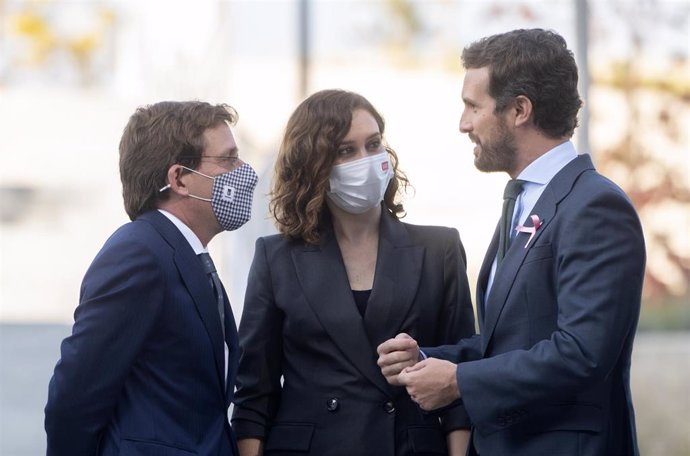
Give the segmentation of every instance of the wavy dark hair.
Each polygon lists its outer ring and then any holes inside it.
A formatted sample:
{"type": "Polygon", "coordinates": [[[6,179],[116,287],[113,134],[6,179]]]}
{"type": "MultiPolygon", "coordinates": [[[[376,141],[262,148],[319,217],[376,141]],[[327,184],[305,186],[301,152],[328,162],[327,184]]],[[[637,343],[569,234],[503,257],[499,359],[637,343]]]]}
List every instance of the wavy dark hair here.
{"type": "MultiPolygon", "coordinates": [[[[324,216],[328,213],[326,198],[331,173],[338,148],[350,129],[354,110],[363,109],[370,113],[376,121],[382,136],[385,129],[385,123],[382,117],[367,99],[357,93],[341,90],[324,90],[312,94],[297,107],[288,121],[276,161],[270,196],[270,209],[280,233],[292,239],[303,239],[306,243],[319,244],[319,230],[324,222],[324,216]]],[[[386,147],[395,173],[384,194],[384,207],[397,218],[404,216],[403,204],[395,198],[410,185],[407,177],[398,167],[398,158],[393,149],[386,147]]]]}
{"type": "Polygon", "coordinates": [[[496,102],[495,113],[500,113],[514,102],[516,97],[522,95],[528,98],[533,106],[533,123],[550,138],[571,137],[578,124],[577,115],[582,103],[578,90],[578,70],[573,54],[567,47],[565,40],[555,32],[541,29],[521,29],[486,37],[472,44],[464,49],[462,55],[463,64],[466,69],[488,67],[490,72],[489,93],[496,102]]]}
{"type": "Polygon", "coordinates": [[[180,164],[196,170],[200,162],[202,153],[205,145],[203,135],[208,128],[213,128],[224,123],[234,126],[238,117],[236,111],[226,104],[213,105],[199,101],[163,101],[155,104],[139,107],[130,118],[125,128],[119,145],[120,161],[120,173],[125,210],[132,221],[144,212],[157,208],[160,201],[169,197],[170,192],[158,192],[167,183],[167,171],[174,164],[180,164]]]}

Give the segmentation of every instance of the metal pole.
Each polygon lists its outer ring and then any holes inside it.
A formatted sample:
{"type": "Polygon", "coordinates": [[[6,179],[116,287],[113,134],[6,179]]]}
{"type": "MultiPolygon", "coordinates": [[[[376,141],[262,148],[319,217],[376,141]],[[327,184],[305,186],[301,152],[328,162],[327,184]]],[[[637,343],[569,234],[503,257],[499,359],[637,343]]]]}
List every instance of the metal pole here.
{"type": "Polygon", "coordinates": [[[589,34],[589,10],[587,0],[575,0],[576,17],[577,53],[576,58],[579,70],[579,90],[581,98],[584,100],[584,105],[581,111],[580,118],[580,125],[577,131],[577,136],[578,150],[582,153],[592,153],[589,142],[589,87],[590,81],[588,56],[589,34]]]}
{"type": "Polygon", "coordinates": [[[306,98],[309,88],[309,77],[310,53],[309,44],[310,40],[309,33],[309,0],[299,0],[298,24],[299,28],[298,32],[299,34],[299,91],[298,95],[300,99],[306,98]]]}

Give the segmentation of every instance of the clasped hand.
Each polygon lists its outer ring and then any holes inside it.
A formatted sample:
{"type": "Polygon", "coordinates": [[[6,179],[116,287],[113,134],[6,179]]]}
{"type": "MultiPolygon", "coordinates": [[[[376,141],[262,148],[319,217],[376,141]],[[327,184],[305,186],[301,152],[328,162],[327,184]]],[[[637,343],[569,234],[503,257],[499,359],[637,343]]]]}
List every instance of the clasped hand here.
{"type": "Polygon", "coordinates": [[[379,357],[377,362],[385,378],[391,385],[405,386],[410,398],[424,410],[434,410],[450,404],[455,400],[461,398],[456,376],[456,365],[448,361],[431,358],[420,361],[420,352],[417,342],[404,332],[384,342],[376,349],[379,357]]]}

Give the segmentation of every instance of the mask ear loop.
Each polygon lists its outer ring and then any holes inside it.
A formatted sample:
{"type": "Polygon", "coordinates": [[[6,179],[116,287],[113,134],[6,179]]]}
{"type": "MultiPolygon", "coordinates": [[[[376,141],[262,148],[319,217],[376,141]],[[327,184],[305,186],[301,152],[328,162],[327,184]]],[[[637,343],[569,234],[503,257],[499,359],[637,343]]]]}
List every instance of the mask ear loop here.
{"type": "Polygon", "coordinates": [[[158,192],[159,193],[161,193],[171,188],[171,184],[169,183],[159,189],[158,192]]]}
{"type": "MultiPolygon", "coordinates": [[[[215,182],[216,178],[200,172],[190,168],[183,165],[181,165],[181,167],[191,172],[202,176],[206,178],[210,179],[215,182]]],[[[188,192],[188,196],[195,199],[202,201],[209,202],[213,202],[212,198],[205,198],[194,195],[188,192]]]]}
{"type": "MultiPolygon", "coordinates": [[[[183,165],[179,165],[183,168],[190,172],[195,173],[212,180],[216,179],[212,176],[210,176],[195,170],[187,167],[183,165]]],[[[168,182],[168,184],[158,190],[159,194],[171,188],[171,186],[168,182]]],[[[200,199],[206,201],[211,201],[210,199],[206,199],[197,197],[194,198],[200,199]]],[[[193,197],[195,196],[191,195],[189,195],[193,197]]]]}

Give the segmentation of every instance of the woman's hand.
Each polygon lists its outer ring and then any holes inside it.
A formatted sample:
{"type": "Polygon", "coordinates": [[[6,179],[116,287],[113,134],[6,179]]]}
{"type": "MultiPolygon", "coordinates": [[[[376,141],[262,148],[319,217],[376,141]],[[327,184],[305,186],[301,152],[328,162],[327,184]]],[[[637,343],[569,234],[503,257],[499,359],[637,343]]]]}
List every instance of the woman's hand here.
{"type": "Polygon", "coordinates": [[[398,374],[404,369],[414,365],[420,360],[420,351],[417,342],[407,334],[401,333],[394,338],[387,340],[377,347],[377,352],[379,356],[377,363],[386,379],[391,385],[400,386],[401,384],[398,379],[398,374]]]}

